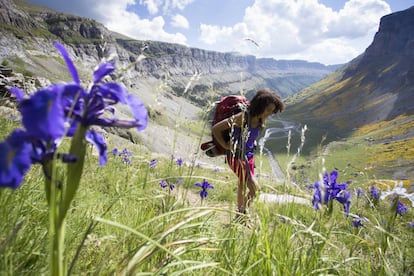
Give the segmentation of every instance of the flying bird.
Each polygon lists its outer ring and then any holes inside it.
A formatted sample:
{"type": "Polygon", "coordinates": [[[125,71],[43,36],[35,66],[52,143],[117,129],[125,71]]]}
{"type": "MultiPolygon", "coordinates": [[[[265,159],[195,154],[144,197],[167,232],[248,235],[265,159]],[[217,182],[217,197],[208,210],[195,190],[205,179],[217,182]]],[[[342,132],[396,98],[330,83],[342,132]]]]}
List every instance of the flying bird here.
{"type": "Polygon", "coordinates": [[[260,48],[260,45],[254,40],[250,38],[244,38],[244,40],[249,41],[254,44],[257,48],[260,48]]]}

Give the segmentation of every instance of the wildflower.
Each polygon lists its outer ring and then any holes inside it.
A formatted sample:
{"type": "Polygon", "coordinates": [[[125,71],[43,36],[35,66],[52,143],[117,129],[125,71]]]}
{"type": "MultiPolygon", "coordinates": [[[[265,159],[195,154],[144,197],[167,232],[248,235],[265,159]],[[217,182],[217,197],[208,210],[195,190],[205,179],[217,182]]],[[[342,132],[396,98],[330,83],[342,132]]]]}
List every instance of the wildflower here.
{"type": "Polygon", "coordinates": [[[105,165],[107,156],[107,146],[102,136],[89,127],[95,125],[109,127],[129,128],[136,127],[139,131],[146,128],[148,119],[147,110],[140,100],[127,92],[123,85],[113,82],[104,82],[103,79],[111,73],[115,68],[112,63],[102,63],[93,74],[93,82],[87,90],[82,87],[78,73],[68,53],[61,44],[55,42],[55,46],[62,55],[73,80],[71,83],[53,84],[45,88],[40,89],[30,96],[26,97],[23,91],[17,88],[8,89],[16,96],[18,103],[18,109],[22,116],[22,124],[25,130],[15,129],[5,141],[0,142],[0,187],[18,188],[32,164],[40,163],[46,176],[45,183],[46,198],[49,206],[50,229],[51,253],[51,275],[60,275],[64,270],[64,245],[65,221],[71,203],[78,189],[84,166],[86,151],[86,142],[91,143],[99,150],[99,165],[105,165]],[[119,103],[126,105],[130,108],[133,116],[132,120],[119,119],[114,117],[115,111],[114,105],[119,103]],[[68,164],[66,172],[56,174],[56,178],[52,179],[52,171],[56,158],[68,164]],[[57,152],[59,143],[65,136],[72,137],[69,153],[63,153],[57,152]],[[64,183],[61,178],[67,178],[64,183]]]}
{"type": "Polygon", "coordinates": [[[159,182],[160,187],[162,188],[166,188],[168,185],[167,181],[165,180],[163,180],[159,182]]]}
{"type": "Polygon", "coordinates": [[[313,196],[312,203],[315,210],[319,210],[319,204],[322,203],[322,198],[320,186],[320,182],[318,181],[313,184],[315,185],[311,185],[310,188],[312,187],[316,189],[315,190],[313,196]]]}
{"type": "Polygon", "coordinates": [[[349,212],[350,202],[351,193],[347,190],[346,191],[347,185],[346,183],[337,184],[336,179],[337,181],[338,173],[335,169],[330,173],[329,177],[327,172],[325,172],[323,177],[325,186],[324,204],[325,203],[326,204],[331,200],[336,200],[342,204],[344,208],[346,214],[347,216],[349,212]]]}
{"type": "Polygon", "coordinates": [[[369,222],[368,218],[364,217],[365,216],[351,214],[349,215],[353,218],[352,219],[353,226],[357,228],[362,227],[366,224],[365,223],[369,222]]]}
{"type": "Polygon", "coordinates": [[[85,140],[91,144],[93,144],[98,151],[99,153],[99,163],[101,166],[106,164],[107,159],[107,155],[106,150],[107,150],[107,146],[102,136],[96,132],[92,131],[87,131],[85,136],[85,140]]]}
{"type": "Polygon", "coordinates": [[[378,200],[380,197],[380,190],[375,188],[376,187],[372,185],[370,188],[370,193],[373,198],[373,199],[378,200]]]}
{"type": "Polygon", "coordinates": [[[149,164],[150,169],[151,168],[154,168],[156,166],[157,162],[157,160],[156,159],[152,159],[149,164]]]}
{"type": "Polygon", "coordinates": [[[64,94],[67,100],[72,103],[75,108],[73,110],[73,119],[79,122],[84,126],[95,125],[120,127],[125,128],[137,127],[138,130],[144,130],[147,124],[147,111],[142,103],[132,95],[127,93],[126,89],[121,85],[115,82],[102,82],[103,78],[113,72],[115,68],[112,63],[102,63],[93,74],[94,80],[89,92],[85,91],[80,85],[78,74],[65,48],[60,44],[56,43],[55,45],[62,55],[68,67],[75,84],[64,86],[64,94]],[[131,121],[112,118],[101,116],[107,111],[112,114],[114,110],[111,106],[118,103],[121,103],[129,106],[135,119],[131,121]]]}
{"type": "Polygon", "coordinates": [[[11,134],[5,141],[0,143],[0,187],[9,187],[14,189],[18,188],[23,179],[24,175],[27,173],[30,168],[31,164],[30,153],[31,155],[31,146],[24,140],[25,134],[24,130],[19,129],[15,129],[11,134]]]}
{"type": "MultiPolygon", "coordinates": [[[[55,90],[59,89],[62,98],[61,103],[64,109],[64,112],[70,124],[69,136],[73,135],[79,124],[86,128],[92,125],[107,126],[123,128],[128,128],[137,127],[138,131],[146,128],[148,118],[147,111],[143,104],[135,96],[128,94],[125,88],[121,85],[115,82],[103,82],[104,77],[110,74],[115,68],[113,64],[109,63],[102,63],[93,74],[93,83],[88,92],[81,86],[77,71],[65,48],[60,43],[55,43],[55,47],[59,50],[63,57],[72,76],[74,82],[69,84],[56,85],[55,90]],[[106,115],[114,114],[114,109],[112,106],[118,103],[124,104],[130,107],[135,120],[123,120],[111,117],[106,115]]],[[[100,151],[100,165],[106,158],[101,156],[106,154],[106,152],[100,151]]],[[[98,134],[90,135],[91,138],[97,138],[103,141],[98,134]]]]}
{"type": "Polygon", "coordinates": [[[128,157],[124,157],[123,159],[123,163],[127,165],[131,165],[131,162],[129,158],[128,157]]]}
{"type": "Polygon", "coordinates": [[[119,155],[118,154],[118,149],[116,148],[115,147],[112,151],[113,156],[119,155]]]}
{"type": "Polygon", "coordinates": [[[47,88],[39,90],[28,99],[22,99],[19,103],[19,110],[22,116],[22,123],[26,130],[28,136],[35,137],[42,140],[48,141],[60,138],[64,135],[65,129],[65,123],[64,108],[61,103],[61,89],[57,86],[53,85],[47,88]]]}
{"type": "Polygon", "coordinates": [[[358,228],[363,226],[361,219],[354,218],[352,222],[353,222],[354,227],[358,228]]]}
{"type": "Polygon", "coordinates": [[[219,168],[216,167],[214,170],[215,173],[218,173],[219,172],[219,168]]]}
{"type": "Polygon", "coordinates": [[[328,205],[328,212],[331,213],[333,209],[332,205],[332,201],[336,200],[342,204],[345,212],[348,217],[350,205],[350,201],[351,193],[346,189],[347,185],[346,183],[337,184],[336,179],[337,181],[338,173],[335,169],[329,175],[326,171],[323,176],[324,188],[324,196],[322,202],[322,194],[321,185],[319,181],[316,182],[312,185],[307,186],[310,189],[315,189],[312,200],[312,204],[315,210],[319,210],[319,204],[323,203],[324,204],[328,205]]]}
{"type": "Polygon", "coordinates": [[[128,149],[124,148],[119,154],[119,156],[121,156],[128,157],[133,155],[132,152],[131,153],[128,149]]]}
{"type": "Polygon", "coordinates": [[[414,228],[414,221],[409,223],[408,222],[408,226],[414,228]]]}
{"type": "Polygon", "coordinates": [[[403,187],[403,183],[401,182],[398,183],[396,182],[395,181],[393,190],[390,190],[389,186],[387,189],[388,190],[381,193],[380,199],[383,200],[388,197],[390,196],[393,198],[397,197],[400,198],[406,198],[410,200],[412,204],[412,207],[414,207],[414,193],[407,193],[407,190],[403,187]]]}
{"type": "Polygon", "coordinates": [[[178,179],[177,177],[176,184],[178,184],[179,185],[183,183],[183,178],[179,177],[178,179]]]}
{"type": "Polygon", "coordinates": [[[176,161],[176,163],[180,168],[183,164],[183,159],[182,158],[178,158],[176,161]]]}
{"type": "Polygon", "coordinates": [[[337,195],[335,198],[335,199],[343,205],[345,214],[348,216],[349,212],[350,204],[350,200],[351,194],[349,191],[345,190],[341,190],[337,195]]]}
{"type": "Polygon", "coordinates": [[[170,184],[165,180],[163,180],[159,182],[160,187],[164,189],[167,187],[169,187],[170,191],[174,190],[175,186],[174,184],[170,184]]]}
{"type": "Polygon", "coordinates": [[[359,188],[357,189],[356,189],[355,193],[357,197],[358,197],[364,194],[363,190],[359,188]]]}
{"type": "Polygon", "coordinates": [[[402,202],[398,201],[397,204],[396,213],[401,216],[405,213],[407,212],[407,208],[402,202]]]}
{"type": "Polygon", "coordinates": [[[205,180],[204,180],[200,183],[196,183],[195,186],[200,187],[202,189],[200,193],[201,200],[202,199],[203,199],[207,197],[208,195],[207,189],[214,189],[214,186],[213,186],[205,180]]]}
{"type": "MultiPolygon", "coordinates": [[[[19,110],[22,116],[22,124],[25,128],[26,134],[26,142],[37,146],[33,151],[33,163],[39,162],[45,167],[46,163],[55,152],[57,145],[64,135],[73,137],[81,126],[80,134],[86,134],[86,140],[98,148],[100,157],[99,161],[100,165],[104,165],[106,161],[106,145],[101,135],[87,127],[94,125],[128,128],[137,127],[138,130],[143,130],[147,124],[148,117],[146,108],[136,97],[128,93],[123,86],[115,82],[103,82],[104,77],[110,74],[116,68],[110,63],[102,63],[93,74],[93,83],[87,92],[81,85],[77,71],[65,48],[59,42],[54,45],[62,55],[73,79],[73,83],[63,84],[53,84],[37,91],[30,98],[25,98],[23,91],[17,88],[10,88],[10,92],[14,94],[19,103],[19,110]],[[117,119],[106,115],[113,115],[115,110],[112,106],[118,103],[125,104],[131,108],[134,119],[129,121],[117,119]]],[[[78,149],[76,158],[83,154],[83,149],[78,149]]]]}
{"type": "Polygon", "coordinates": [[[326,203],[330,200],[335,199],[338,194],[342,191],[346,189],[347,185],[345,183],[337,184],[336,182],[338,175],[338,171],[334,170],[330,173],[329,177],[327,172],[325,172],[323,178],[325,186],[324,204],[325,203],[326,203]]]}

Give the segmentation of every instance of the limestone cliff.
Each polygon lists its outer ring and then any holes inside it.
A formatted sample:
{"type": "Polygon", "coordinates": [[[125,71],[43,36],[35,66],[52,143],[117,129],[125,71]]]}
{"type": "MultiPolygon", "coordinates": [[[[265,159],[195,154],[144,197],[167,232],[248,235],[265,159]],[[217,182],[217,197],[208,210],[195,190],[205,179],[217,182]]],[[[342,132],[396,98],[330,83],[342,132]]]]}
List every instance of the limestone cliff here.
{"type": "Polygon", "coordinates": [[[297,92],[320,79],[338,67],[303,61],[264,59],[232,53],[224,53],[188,47],[182,45],[152,41],[139,41],[111,32],[98,22],[89,19],[57,12],[19,0],[1,0],[0,19],[2,34],[0,41],[0,62],[7,62],[16,69],[55,80],[62,77],[56,74],[56,64],[51,65],[43,60],[48,56],[58,58],[52,43],[58,41],[65,43],[73,55],[76,62],[86,69],[91,68],[104,58],[114,55],[118,68],[122,68],[121,74],[123,82],[131,88],[139,90],[146,89],[148,84],[163,80],[166,92],[185,97],[200,106],[204,106],[211,97],[211,90],[216,90],[218,94],[239,93],[248,93],[262,87],[268,87],[277,91],[284,97],[297,92]],[[28,65],[22,65],[22,60],[28,65]]]}

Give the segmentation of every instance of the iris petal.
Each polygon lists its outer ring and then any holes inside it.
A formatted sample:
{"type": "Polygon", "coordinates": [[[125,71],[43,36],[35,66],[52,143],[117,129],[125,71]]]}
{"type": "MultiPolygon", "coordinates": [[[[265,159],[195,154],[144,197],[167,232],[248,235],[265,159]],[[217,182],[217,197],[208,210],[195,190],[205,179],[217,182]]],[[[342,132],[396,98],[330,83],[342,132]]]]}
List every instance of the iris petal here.
{"type": "Polygon", "coordinates": [[[26,129],[29,135],[44,140],[51,140],[59,138],[64,135],[65,127],[65,118],[63,109],[60,101],[59,92],[53,88],[57,88],[53,86],[36,92],[31,98],[23,100],[20,105],[19,109],[22,115],[22,122],[26,129]]]}
{"type": "Polygon", "coordinates": [[[9,187],[14,189],[18,188],[22,181],[24,176],[30,168],[31,164],[30,156],[31,150],[30,144],[28,144],[25,140],[26,133],[21,129],[17,129],[11,133],[11,134],[4,142],[0,143],[0,187],[9,187]]]}
{"type": "Polygon", "coordinates": [[[75,83],[80,84],[80,80],[75,66],[70,58],[68,53],[62,44],[55,42],[54,45],[58,50],[61,54],[67,65],[69,72],[70,72],[75,83]]]}
{"type": "Polygon", "coordinates": [[[100,158],[100,162],[99,163],[101,166],[106,164],[107,160],[107,146],[102,136],[98,133],[94,131],[87,131],[86,136],[86,140],[94,145],[97,149],[99,153],[100,158]]]}
{"type": "Polygon", "coordinates": [[[20,89],[15,87],[11,87],[10,89],[9,87],[10,92],[15,96],[18,102],[21,102],[19,101],[23,100],[24,96],[24,92],[20,89]]]}
{"type": "Polygon", "coordinates": [[[147,127],[148,119],[148,112],[144,105],[138,98],[133,95],[128,95],[128,104],[130,107],[136,121],[137,121],[141,124],[136,128],[140,131],[143,130],[147,127]]]}
{"type": "Polygon", "coordinates": [[[127,99],[128,94],[125,88],[121,85],[117,83],[112,82],[108,82],[108,83],[99,84],[98,86],[95,86],[97,92],[99,92],[102,96],[104,99],[109,100],[114,104],[119,102],[123,104],[127,104],[128,102],[128,97],[127,99]]]}
{"type": "Polygon", "coordinates": [[[101,63],[96,71],[94,71],[93,75],[94,79],[93,83],[97,83],[102,80],[101,79],[115,70],[114,64],[110,63],[101,63]]]}

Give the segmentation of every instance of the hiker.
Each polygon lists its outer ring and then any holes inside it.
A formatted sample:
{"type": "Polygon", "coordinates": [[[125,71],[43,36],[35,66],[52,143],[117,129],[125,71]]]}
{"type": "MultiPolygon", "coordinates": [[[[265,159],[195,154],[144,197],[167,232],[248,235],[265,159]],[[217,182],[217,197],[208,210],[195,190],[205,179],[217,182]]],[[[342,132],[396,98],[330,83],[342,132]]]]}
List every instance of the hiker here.
{"type": "Polygon", "coordinates": [[[259,136],[260,132],[264,129],[266,120],[271,115],[283,111],[284,104],[281,98],[275,93],[267,89],[262,89],[257,92],[250,102],[245,111],[240,112],[228,118],[221,120],[212,126],[212,134],[220,146],[226,150],[226,160],[229,166],[238,177],[237,202],[237,211],[241,214],[246,214],[246,210],[256,195],[258,188],[258,184],[254,176],[254,154],[256,141],[259,136]],[[231,138],[229,142],[226,142],[226,138],[224,133],[228,132],[230,128],[231,138]],[[248,193],[246,196],[246,185],[248,189],[248,193]]]}

